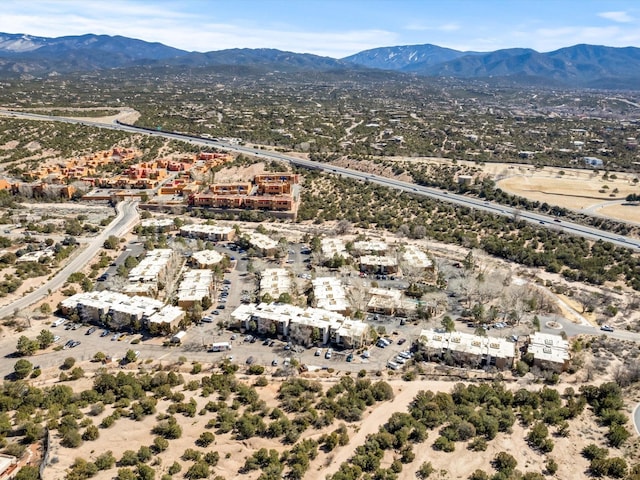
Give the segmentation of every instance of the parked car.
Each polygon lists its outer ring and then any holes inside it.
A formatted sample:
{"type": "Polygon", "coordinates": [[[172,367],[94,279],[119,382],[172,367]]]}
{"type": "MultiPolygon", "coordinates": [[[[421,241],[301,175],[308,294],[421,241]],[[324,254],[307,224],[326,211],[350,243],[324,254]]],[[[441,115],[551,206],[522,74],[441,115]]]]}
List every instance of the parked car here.
{"type": "Polygon", "coordinates": [[[93,326],[95,327],[91,327],[87,330],[86,335],[90,335],[96,331],[97,329],[97,327],[93,326]]]}
{"type": "Polygon", "coordinates": [[[406,340],[405,338],[400,338],[402,339],[399,339],[397,343],[399,344],[397,345],[401,345],[403,344],[407,341],[406,340]]]}
{"type": "Polygon", "coordinates": [[[278,365],[278,361],[279,360],[276,359],[272,360],[271,364],[272,366],[276,366],[278,365]]]}
{"type": "Polygon", "coordinates": [[[353,353],[349,353],[351,354],[347,355],[346,360],[348,362],[352,362],[354,357],[353,353]]]}
{"type": "Polygon", "coordinates": [[[325,359],[331,359],[332,357],[332,352],[333,352],[331,348],[328,348],[325,354],[325,359]]]}
{"type": "Polygon", "coordinates": [[[253,364],[254,362],[255,361],[253,356],[249,356],[246,361],[246,364],[249,365],[253,364]]]}
{"type": "Polygon", "coordinates": [[[110,331],[105,329],[101,332],[100,337],[104,337],[109,335],[110,333],[110,331]]]}
{"type": "Polygon", "coordinates": [[[314,356],[320,356],[322,352],[322,350],[321,349],[317,349],[315,352],[314,356]]]}
{"type": "Polygon", "coordinates": [[[207,323],[213,323],[213,318],[210,316],[206,316],[202,318],[202,322],[207,323]]]}

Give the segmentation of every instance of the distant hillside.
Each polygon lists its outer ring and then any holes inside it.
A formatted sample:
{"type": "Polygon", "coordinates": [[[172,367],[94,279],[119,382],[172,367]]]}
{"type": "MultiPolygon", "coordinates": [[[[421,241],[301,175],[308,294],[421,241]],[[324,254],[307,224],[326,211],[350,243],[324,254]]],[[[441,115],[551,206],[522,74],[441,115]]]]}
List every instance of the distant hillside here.
{"type": "Polygon", "coordinates": [[[495,82],[513,82],[523,85],[551,85],[556,87],[626,88],[637,89],[640,84],[640,49],[634,47],[618,48],[589,45],[577,45],[546,53],[540,53],[531,49],[516,48],[487,52],[464,52],[429,44],[421,45],[386,47],[363,51],[340,60],[328,57],[269,49],[233,49],[205,52],[189,52],[164,45],[120,36],[88,35],[52,38],[0,33],[0,75],[5,77],[22,75],[41,76],[57,73],[86,72],[113,68],[148,67],[168,66],[173,67],[242,66],[269,71],[339,71],[373,69],[428,76],[490,79],[495,82]]]}
{"type": "Polygon", "coordinates": [[[258,66],[269,65],[276,69],[306,69],[310,70],[344,68],[350,65],[335,59],[308,54],[302,54],[271,49],[235,49],[216,51],[206,53],[188,52],[157,43],[152,43],[120,36],[94,35],[73,36],[54,38],[35,37],[30,35],[0,33],[0,72],[17,74],[46,75],[54,72],[63,73],[145,65],[201,66],[222,65],[249,65],[258,66]]]}
{"type": "Polygon", "coordinates": [[[377,48],[360,52],[343,59],[346,62],[370,68],[404,71],[414,66],[421,65],[423,66],[434,65],[453,60],[465,55],[474,54],[474,52],[462,52],[429,44],[417,45],[377,48]]]}
{"type": "Polygon", "coordinates": [[[589,45],[577,45],[546,53],[540,53],[531,49],[513,48],[484,53],[472,52],[461,52],[429,45],[390,47],[370,50],[353,55],[343,60],[364,66],[413,73],[429,76],[451,76],[461,78],[470,78],[507,77],[515,79],[520,83],[527,83],[527,78],[533,83],[538,84],[547,80],[556,85],[608,88],[637,88],[640,77],[640,49],[633,47],[619,48],[589,45]]]}

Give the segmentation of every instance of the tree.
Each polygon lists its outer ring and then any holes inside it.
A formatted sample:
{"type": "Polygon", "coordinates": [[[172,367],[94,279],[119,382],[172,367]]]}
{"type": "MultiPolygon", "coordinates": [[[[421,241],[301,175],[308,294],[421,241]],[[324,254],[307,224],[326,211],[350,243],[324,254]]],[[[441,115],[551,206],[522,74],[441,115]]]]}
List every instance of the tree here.
{"type": "Polygon", "coordinates": [[[119,242],[119,238],[113,235],[110,235],[104,242],[103,247],[106,249],[111,250],[115,250],[118,248],[119,242]]]}
{"type": "Polygon", "coordinates": [[[36,466],[26,465],[19,470],[14,478],[16,480],[37,480],[40,478],[39,474],[39,470],[36,466]]]}
{"type": "Polygon", "coordinates": [[[185,474],[185,478],[192,480],[195,479],[199,479],[208,478],[210,474],[210,467],[206,462],[201,460],[195,463],[189,468],[185,474]]]}
{"type": "Polygon", "coordinates": [[[107,451],[97,457],[94,463],[99,470],[107,470],[111,468],[115,465],[115,458],[113,455],[112,451],[107,451]]]}
{"type": "Polygon", "coordinates": [[[155,472],[154,469],[147,465],[143,464],[139,464],[137,467],[137,475],[136,480],[154,480],[155,476],[155,472]]]}
{"type": "Polygon", "coordinates": [[[129,349],[126,353],[124,358],[127,363],[131,363],[135,361],[137,357],[135,350],[129,349]]]}
{"type": "Polygon", "coordinates": [[[64,361],[61,367],[64,370],[68,370],[70,369],[74,366],[76,361],[75,358],[71,357],[67,357],[64,361]]]}
{"type": "Polygon", "coordinates": [[[55,338],[52,332],[48,330],[44,329],[42,330],[41,330],[37,338],[37,340],[41,349],[45,349],[47,348],[54,343],[54,338],[55,338]]]}
{"type": "Polygon", "coordinates": [[[517,460],[511,455],[505,452],[500,452],[494,457],[493,464],[494,468],[500,472],[504,473],[508,475],[514,470],[517,465],[517,460]]]}
{"type": "Polygon", "coordinates": [[[426,480],[434,471],[435,470],[432,465],[431,462],[424,462],[419,468],[417,472],[416,471],[416,476],[422,480],[426,480]]]}
{"type": "Polygon", "coordinates": [[[93,441],[99,438],[99,432],[98,428],[94,425],[89,425],[86,429],[82,436],[83,441],[93,441]]]}
{"type": "Polygon", "coordinates": [[[28,360],[24,359],[19,359],[14,366],[14,376],[18,379],[23,379],[27,377],[31,372],[34,366],[28,360]]]}
{"type": "Polygon", "coordinates": [[[451,332],[455,331],[455,323],[451,317],[447,316],[444,316],[441,322],[442,327],[444,328],[446,332],[451,332]]]}
{"type": "Polygon", "coordinates": [[[47,315],[51,314],[51,307],[49,304],[49,303],[44,302],[44,303],[40,305],[39,309],[41,313],[47,315]]]}
{"type": "Polygon", "coordinates": [[[153,441],[153,448],[157,453],[165,451],[169,446],[169,441],[162,437],[155,437],[153,441]]]}
{"type": "Polygon", "coordinates": [[[35,353],[39,346],[39,342],[31,340],[27,337],[23,335],[24,336],[20,336],[16,345],[16,350],[19,355],[24,356],[29,356],[35,353]]]}
{"type": "Polygon", "coordinates": [[[93,361],[98,362],[103,362],[106,358],[106,354],[103,352],[99,351],[95,353],[93,357],[93,361]]]}

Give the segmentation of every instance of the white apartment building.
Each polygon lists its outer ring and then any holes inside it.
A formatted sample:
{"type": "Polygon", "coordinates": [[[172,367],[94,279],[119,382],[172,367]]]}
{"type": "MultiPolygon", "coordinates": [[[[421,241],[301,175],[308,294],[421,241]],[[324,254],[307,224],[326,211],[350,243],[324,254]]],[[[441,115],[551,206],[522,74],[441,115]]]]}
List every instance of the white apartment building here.
{"type": "Polygon", "coordinates": [[[325,310],[338,312],[346,315],[349,311],[350,307],[345,290],[339,278],[333,277],[319,277],[312,280],[312,283],[316,307],[325,310]]]}
{"type": "Polygon", "coordinates": [[[189,225],[183,225],[180,229],[180,235],[189,238],[196,238],[213,241],[231,241],[235,236],[235,230],[232,226],[218,225],[196,224],[191,224],[189,225]]]}
{"type": "Polygon", "coordinates": [[[289,293],[292,285],[292,271],[282,268],[264,269],[260,275],[260,298],[267,294],[276,301],[280,295],[284,293],[289,293]]]}
{"type": "Polygon", "coordinates": [[[187,270],[184,274],[183,278],[179,286],[177,294],[177,300],[178,306],[186,309],[191,308],[197,302],[201,302],[206,297],[212,298],[213,294],[213,283],[214,279],[212,271],[207,269],[195,269],[193,270],[187,270]]]}

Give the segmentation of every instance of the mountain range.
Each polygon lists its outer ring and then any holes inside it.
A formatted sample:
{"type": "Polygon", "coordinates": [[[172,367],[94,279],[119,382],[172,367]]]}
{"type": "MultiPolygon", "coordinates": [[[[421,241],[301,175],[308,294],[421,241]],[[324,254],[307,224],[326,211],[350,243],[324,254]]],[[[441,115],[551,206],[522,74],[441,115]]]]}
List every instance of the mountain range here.
{"type": "Polygon", "coordinates": [[[523,48],[504,49],[491,52],[460,51],[429,44],[421,45],[383,47],[364,51],[341,59],[269,49],[233,49],[204,52],[189,52],[161,44],[120,36],[96,35],[69,36],[54,38],[40,37],[23,34],[0,33],[0,76],[7,77],[28,75],[34,77],[59,74],[141,66],[156,67],[200,67],[226,65],[258,66],[272,70],[303,71],[366,69],[388,70],[408,74],[431,77],[453,77],[467,79],[498,79],[524,84],[543,84],[560,87],[615,88],[637,88],[640,80],[640,49],[633,47],[618,48],[592,45],[576,45],[545,53],[523,48]]]}

